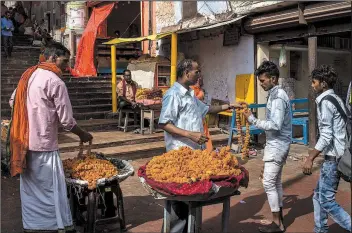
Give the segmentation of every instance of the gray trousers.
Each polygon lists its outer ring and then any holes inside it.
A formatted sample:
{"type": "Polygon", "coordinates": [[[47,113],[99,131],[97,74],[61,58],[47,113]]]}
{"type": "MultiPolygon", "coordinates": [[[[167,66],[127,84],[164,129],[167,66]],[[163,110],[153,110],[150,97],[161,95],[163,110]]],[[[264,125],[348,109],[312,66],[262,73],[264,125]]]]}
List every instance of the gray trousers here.
{"type": "Polygon", "coordinates": [[[2,39],[4,47],[6,57],[11,57],[11,55],[13,47],[13,41],[12,36],[2,36],[2,39]]]}

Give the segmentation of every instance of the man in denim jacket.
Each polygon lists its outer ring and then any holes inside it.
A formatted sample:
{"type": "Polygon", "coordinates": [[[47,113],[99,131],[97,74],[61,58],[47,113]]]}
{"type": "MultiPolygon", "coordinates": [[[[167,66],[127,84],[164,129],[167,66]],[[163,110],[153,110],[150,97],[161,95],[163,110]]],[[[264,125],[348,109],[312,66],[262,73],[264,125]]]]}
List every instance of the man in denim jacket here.
{"type": "Polygon", "coordinates": [[[320,171],[320,177],[313,196],[314,214],[315,226],[314,231],[317,233],[328,233],[328,215],[345,230],[351,231],[351,216],[335,201],[335,195],[338,189],[340,177],[337,171],[338,162],[344,152],[347,141],[346,123],[333,103],[329,100],[324,98],[330,95],[336,100],[346,114],[346,110],[343,101],[334,92],[333,87],[337,80],[337,72],[330,66],[326,65],[322,65],[313,70],[311,75],[312,81],[312,87],[318,95],[316,99],[317,109],[318,126],[320,135],[318,141],[313,150],[309,152],[309,156],[306,161],[303,168],[303,173],[307,175],[312,174],[312,167],[314,159],[321,153],[324,157],[324,162],[320,171]]]}
{"type": "Polygon", "coordinates": [[[284,232],[285,228],[283,221],[282,206],[283,208],[283,192],[281,179],[283,167],[286,161],[288,155],[291,142],[291,134],[292,130],[291,119],[291,110],[289,98],[286,92],[278,85],[279,73],[278,67],[272,61],[264,61],[256,71],[256,75],[260,82],[261,87],[269,93],[266,109],[266,120],[260,120],[254,117],[250,111],[245,112],[244,114],[249,122],[258,128],[264,130],[266,134],[266,145],[264,151],[264,155],[263,159],[264,163],[264,167],[262,172],[264,189],[267,194],[268,200],[273,217],[273,222],[269,225],[258,228],[260,232],[284,232]]]}

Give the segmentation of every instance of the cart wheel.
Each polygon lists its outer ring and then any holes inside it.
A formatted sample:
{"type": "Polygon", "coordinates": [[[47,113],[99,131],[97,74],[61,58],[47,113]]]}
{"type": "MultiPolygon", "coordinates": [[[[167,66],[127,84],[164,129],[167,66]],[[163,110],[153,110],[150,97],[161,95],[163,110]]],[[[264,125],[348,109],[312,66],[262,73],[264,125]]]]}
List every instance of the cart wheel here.
{"type": "Polygon", "coordinates": [[[95,231],[96,212],[96,196],[94,191],[91,191],[88,195],[87,215],[86,228],[86,233],[94,233],[95,231]]]}

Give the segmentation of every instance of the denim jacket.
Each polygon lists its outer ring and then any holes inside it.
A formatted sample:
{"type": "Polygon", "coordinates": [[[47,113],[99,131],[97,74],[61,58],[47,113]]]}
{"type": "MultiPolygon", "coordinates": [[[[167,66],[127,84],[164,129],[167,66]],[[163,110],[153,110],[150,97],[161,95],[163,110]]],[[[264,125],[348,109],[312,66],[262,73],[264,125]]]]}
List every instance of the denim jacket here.
{"type": "Polygon", "coordinates": [[[266,119],[262,120],[255,118],[252,114],[248,119],[249,122],[258,128],[264,130],[266,135],[266,145],[264,151],[264,156],[263,160],[267,162],[274,161],[280,163],[284,163],[286,160],[288,155],[291,142],[291,134],[292,130],[291,117],[291,110],[290,101],[288,96],[284,90],[279,86],[274,86],[269,92],[268,99],[266,107],[266,119]]]}

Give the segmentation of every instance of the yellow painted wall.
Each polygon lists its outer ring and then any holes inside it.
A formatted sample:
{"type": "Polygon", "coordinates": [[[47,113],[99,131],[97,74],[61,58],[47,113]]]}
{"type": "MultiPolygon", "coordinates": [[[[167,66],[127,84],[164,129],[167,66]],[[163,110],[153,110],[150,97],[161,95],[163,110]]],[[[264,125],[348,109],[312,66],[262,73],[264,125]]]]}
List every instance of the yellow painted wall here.
{"type": "Polygon", "coordinates": [[[255,102],[255,85],[254,74],[238,74],[240,75],[236,75],[235,85],[236,89],[236,97],[235,101],[237,102],[242,101],[248,102],[246,103],[251,104],[255,102]]]}

